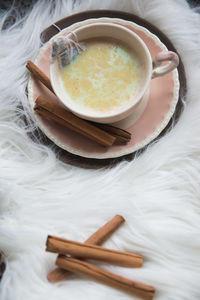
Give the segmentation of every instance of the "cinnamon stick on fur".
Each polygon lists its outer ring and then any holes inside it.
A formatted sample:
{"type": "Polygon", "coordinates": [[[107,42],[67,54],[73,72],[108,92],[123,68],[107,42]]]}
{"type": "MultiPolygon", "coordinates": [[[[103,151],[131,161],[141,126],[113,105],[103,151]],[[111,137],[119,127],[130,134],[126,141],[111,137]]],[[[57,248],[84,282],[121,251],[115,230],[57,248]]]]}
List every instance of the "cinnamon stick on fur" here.
{"type": "Polygon", "coordinates": [[[54,91],[51,84],[50,80],[46,74],[32,62],[30,61],[29,60],[26,66],[26,67],[35,77],[36,78],[44,84],[50,91],[54,93],[54,91]]]}
{"type": "Polygon", "coordinates": [[[116,275],[101,268],[87,262],[78,260],[74,258],[68,257],[61,255],[58,256],[56,263],[59,267],[78,274],[84,275],[100,282],[125,291],[132,294],[140,297],[146,300],[150,300],[154,298],[155,290],[153,287],[137,282],[125,278],[121,276],[116,275]]]}
{"type": "Polygon", "coordinates": [[[97,128],[88,122],[81,119],[71,113],[60,105],[50,101],[44,97],[43,96],[39,96],[36,100],[34,110],[39,114],[45,117],[49,118],[66,127],[71,129],[80,134],[104,146],[112,146],[116,138],[108,133],[98,128],[97,128]]]}
{"type": "MultiPolygon", "coordinates": [[[[131,138],[131,134],[128,132],[119,128],[112,126],[108,124],[104,124],[94,123],[91,122],[90,124],[94,125],[94,126],[103,130],[109,133],[113,136],[115,137],[115,144],[123,144],[129,142],[131,138]]],[[[35,78],[42,82],[49,90],[55,94],[52,87],[50,80],[42,70],[36,65],[33,62],[29,61],[28,62],[26,66],[29,71],[33,74],[35,78]]],[[[47,113],[43,112],[40,111],[40,115],[51,118],[53,116],[47,116],[47,113]]],[[[73,114],[69,112],[72,116],[73,116],[73,114]]],[[[70,129],[74,130],[73,128],[70,129]]]]}
{"type": "MultiPolygon", "coordinates": [[[[100,228],[85,241],[85,243],[86,243],[94,245],[100,245],[106,241],[114,231],[116,231],[124,222],[125,221],[123,217],[119,215],[117,215],[114,217],[104,225],[100,228]]],[[[60,268],[56,268],[56,269],[49,273],[47,277],[49,281],[54,283],[57,282],[61,281],[67,278],[71,273],[71,272],[65,270],[60,268]]]]}
{"type": "Polygon", "coordinates": [[[61,254],[69,254],[78,257],[88,259],[93,259],[113,264],[120,266],[129,267],[141,267],[143,262],[142,256],[138,254],[113,250],[94,245],[86,244],[65,239],[53,236],[48,236],[46,244],[46,250],[50,252],[55,252],[61,254]]]}

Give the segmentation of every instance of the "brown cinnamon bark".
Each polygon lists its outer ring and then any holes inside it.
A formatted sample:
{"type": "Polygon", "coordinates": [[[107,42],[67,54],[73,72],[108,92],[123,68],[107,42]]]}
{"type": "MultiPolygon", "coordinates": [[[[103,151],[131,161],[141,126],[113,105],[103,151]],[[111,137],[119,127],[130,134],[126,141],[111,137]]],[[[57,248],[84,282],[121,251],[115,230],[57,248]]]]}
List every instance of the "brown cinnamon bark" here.
{"type": "Polygon", "coordinates": [[[104,146],[112,146],[116,138],[108,133],[98,128],[97,128],[88,122],[81,119],[74,115],[70,112],[68,111],[60,105],[52,102],[42,96],[39,96],[36,100],[34,110],[41,115],[51,119],[62,125],[63,125],[88,138],[104,146]]]}
{"type": "MultiPolygon", "coordinates": [[[[100,228],[85,241],[85,243],[91,244],[94,245],[100,245],[106,241],[114,231],[116,231],[124,222],[125,221],[123,217],[119,215],[117,215],[114,217],[103,226],[100,228]]],[[[57,268],[50,272],[47,277],[49,281],[54,283],[57,282],[61,281],[67,278],[71,273],[71,272],[64,270],[60,268],[57,268]]]]}
{"type": "Polygon", "coordinates": [[[26,67],[35,77],[36,78],[44,84],[48,89],[54,93],[54,91],[51,84],[50,80],[46,74],[32,62],[30,61],[29,60],[26,66],[26,67]]]}
{"type": "Polygon", "coordinates": [[[124,144],[128,143],[131,139],[131,133],[130,133],[127,131],[117,127],[113,126],[109,124],[93,123],[95,122],[91,123],[96,126],[96,127],[101,129],[109,133],[115,137],[116,138],[115,143],[116,144],[124,144]]]}
{"type": "Polygon", "coordinates": [[[99,128],[104,130],[114,135],[119,136],[125,139],[130,140],[131,138],[131,133],[125,130],[111,125],[98,123],[92,123],[99,128]]]}
{"type": "Polygon", "coordinates": [[[137,282],[125,278],[121,276],[116,275],[101,268],[87,262],[83,261],[73,258],[59,255],[57,259],[56,263],[60,268],[65,269],[78,274],[84,275],[100,282],[122,290],[147,300],[153,299],[155,293],[155,289],[153,287],[137,282]]]}
{"type": "Polygon", "coordinates": [[[112,134],[116,139],[114,143],[114,144],[119,145],[126,144],[132,139],[130,138],[126,138],[122,136],[114,134],[113,132],[112,134]]]}
{"type": "Polygon", "coordinates": [[[121,215],[117,215],[114,217],[104,225],[97,231],[84,242],[92,245],[100,245],[104,243],[125,221],[125,220],[121,215]]]}
{"type": "Polygon", "coordinates": [[[52,236],[48,236],[46,244],[46,251],[53,252],[61,254],[69,254],[78,257],[88,259],[93,259],[109,263],[120,266],[129,267],[141,267],[143,263],[143,259],[141,255],[138,254],[113,250],[94,245],[86,244],[65,239],[57,237],[52,236]]]}

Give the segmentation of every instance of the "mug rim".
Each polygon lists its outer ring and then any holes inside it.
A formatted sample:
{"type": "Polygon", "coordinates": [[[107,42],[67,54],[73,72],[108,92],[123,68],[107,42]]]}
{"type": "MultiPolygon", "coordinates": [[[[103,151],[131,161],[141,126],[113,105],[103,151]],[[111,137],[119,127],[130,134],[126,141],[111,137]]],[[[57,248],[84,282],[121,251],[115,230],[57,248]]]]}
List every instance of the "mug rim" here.
{"type": "MultiPolygon", "coordinates": [[[[134,110],[134,108],[141,100],[149,86],[152,74],[153,67],[152,66],[152,59],[149,50],[144,42],[136,33],[129,29],[119,24],[99,22],[100,23],[91,23],[77,28],[71,32],[69,32],[65,35],[70,38],[73,38],[74,34],[78,34],[77,33],[92,27],[113,27],[117,28],[122,31],[126,31],[130,36],[131,34],[132,39],[136,39],[140,44],[145,52],[148,63],[148,70],[145,70],[145,77],[143,86],[140,91],[136,96],[136,100],[134,102],[130,100],[130,104],[120,109],[116,112],[102,113],[97,114],[99,115],[93,115],[89,112],[82,111],[78,106],[72,107],[69,102],[67,103],[66,99],[64,100],[55,83],[53,73],[54,63],[50,63],[50,80],[54,91],[56,95],[65,107],[77,115],[84,119],[99,122],[114,122],[124,118],[130,113],[134,110]],[[125,117],[120,118],[123,114],[125,117]]],[[[131,48],[130,44],[127,40],[127,45],[131,48]]],[[[109,37],[110,35],[106,36],[104,37],[109,37]]],[[[62,33],[62,31],[58,34],[62,33]]]]}

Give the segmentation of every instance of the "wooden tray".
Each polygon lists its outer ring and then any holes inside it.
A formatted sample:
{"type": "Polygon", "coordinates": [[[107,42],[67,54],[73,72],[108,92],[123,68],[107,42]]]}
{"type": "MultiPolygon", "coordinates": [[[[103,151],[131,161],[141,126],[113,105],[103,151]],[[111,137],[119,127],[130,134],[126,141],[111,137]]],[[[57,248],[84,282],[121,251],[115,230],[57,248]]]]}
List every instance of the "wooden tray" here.
{"type": "MultiPolygon", "coordinates": [[[[86,11],[72,15],[63,19],[62,19],[55,23],[61,30],[73,24],[87,19],[103,17],[118,18],[134,22],[139,25],[145,27],[154,34],[157,35],[161,42],[165,44],[168,49],[178,53],[177,51],[169,39],[157,28],[153,25],[141,18],[135,15],[129,13],[117,11],[109,10],[94,10],[90,11],[86,11]]],[[[39,132],[40,136],[44,144],[47,144],[53,148],[57,154],[58,158],[67,163],[75,165],[86,168],[99,168],[103,167],[108,166],[110,167],[123,160],[132,160],[137,152],[133,153],[122,157],[109,159],[91,159],[77,156],[66,151],[61,149],[52,142],[41,132],[39,132]]],[[[179,54],[180,62],[178,68],[180,85],[179,98],[173,118],[173,120],[177,121],[181,113],[183,105],[182,103],[182,99],[185,95],[186,91],[186,80],[184,68],[182,61],[179,54]]],[[[41,33],[41,41],[44,43],[48,41],[52,37],[59,32],[53,24],[41,33]]],[[[156,139],[156,140],[165,134],[172,124],[172,118],[167,126],[156,139]]],[[[144,151],[146,147],[142,148],[137,153],[144,151]]]]}

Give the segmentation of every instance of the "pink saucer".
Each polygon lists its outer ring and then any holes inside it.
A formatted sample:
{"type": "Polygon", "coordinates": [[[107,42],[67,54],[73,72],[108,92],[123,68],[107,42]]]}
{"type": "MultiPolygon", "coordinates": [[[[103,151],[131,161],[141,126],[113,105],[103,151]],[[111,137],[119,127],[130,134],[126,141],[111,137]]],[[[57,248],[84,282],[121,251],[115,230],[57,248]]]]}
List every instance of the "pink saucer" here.
{"type": "MultiPolygon", "coordinates": [[[[114,146],[107,148],[99,145],[52,121],[43,118],[35,114],[37,124],[47,137],[61,148],[79,156],[98,159],[113,158],[129,154],[144,147],[145,146],[158,136],[168,123],[174,112],[178,101],[179,91],[178,69],[162,77],[156,78],[151,81],[147,105],[143,113],[139,119],[132,124],[129,119],[129,126],[127,130],[132,133],[132,139],[127,145],[119,146],[114,146]]],[[[131,22],[120,19],[108,18],[99,18],[97,19],[91,19],[76,23],[62,30],[62,34],[64,34],[83,24],[88,24],[92,22],[112,22],[120,24],[127,27],[135,32],[143,39],[150,51],[152,58],[159,52],[162,50],[167,50],[164,44],[154,35],[145,28],[131,22]]],[[[28,96],[31,107],[33,108],[34,102],[39,95],[45,96],[53,101],[59,101],[56,97],[41,84],[35,81],[30,76],[28,87],[28,96]]],[[[41,69],[49,76],[50,39],[40,50],[35,62],[39,67],[41,69]]]]}

